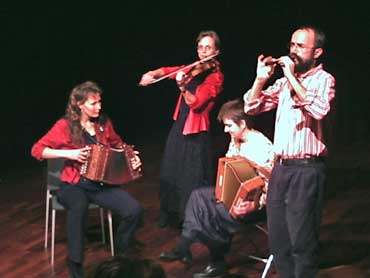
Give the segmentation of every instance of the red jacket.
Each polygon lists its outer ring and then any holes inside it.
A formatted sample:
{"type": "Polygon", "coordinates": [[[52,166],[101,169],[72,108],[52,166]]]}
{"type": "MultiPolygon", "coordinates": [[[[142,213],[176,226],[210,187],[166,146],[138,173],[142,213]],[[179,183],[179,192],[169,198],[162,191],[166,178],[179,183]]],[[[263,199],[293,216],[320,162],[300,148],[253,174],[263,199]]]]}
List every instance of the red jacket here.
{"type": "MultiPolygon", "coordinates": [[[[33,145],[31,152],[32,156],[39,160],[43,160],[42,154],[45,148],[48,147],[54,149],[63,149],[67,150],[74,149],[78,149],[83,147],[83,145],[78,145],[72,142],[69,132],[69,128],[67,119],[63,118],[58,120],[50,130],[40,139],[33,145]]],[[[118,148],[118,147],[122,146],[123,142],[118,134],[113,130],[112,122],[108,119],[104,127],[95,123],[95,132],[97,141],[110,146],[118,148]]],[[[64,168],[61,175],[61,180],[68,183],[75,184],[79,182],[80,178],[80,171],[81,163],[74,160],[66,160],[64,168]]]]}
{"type": "MultiPolygon", "coordinates": [[[[189,105],[190,110],[185,123],[183,131],[183,135],[198,133],[202,131],[208,131],[210,123],[209,114],[215,103],[216,98],[223,89],[223,84],[224,78],[222,73],[218,62],[216,62],[216,70],[208,75],[205,79],[201,84],[197,86],[195,93],[196,100],[193,104],[189,105]],[[198,109],[205,105],[206,105],[204,109],[198,109]]],[[[181,103],[182,98],[182,94],[180,94],[177,103],[173,116],[173,120],[177,120],[179,114],[181,103]]],[[[164,67],[160,68],[164,71],[164,74],[168,74],[177,70],[181,69],[182,66],[177,66],[175,67],[164,67]]],[[[169,76],[170,79],[176,79],[176,74],[169,76]]]]}

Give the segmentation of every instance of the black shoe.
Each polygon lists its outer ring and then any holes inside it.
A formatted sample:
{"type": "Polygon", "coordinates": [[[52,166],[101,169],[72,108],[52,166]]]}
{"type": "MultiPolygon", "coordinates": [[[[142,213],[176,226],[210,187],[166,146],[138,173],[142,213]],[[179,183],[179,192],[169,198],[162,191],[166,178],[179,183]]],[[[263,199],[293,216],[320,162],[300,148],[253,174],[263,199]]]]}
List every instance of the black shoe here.
{"type": "Polygon", "coordinates": [[[84,278],[84,272],[82,264],[80,263],[75,262],[70,260],[67,260],[68,267],[69,269],[70,277],[73,278],[84,278]]]}
{"type": "Polygon", "coordinates": [[[184,255],[177,249],[175,248],[167,252],[162,252],[159,257],[160,260],[166,262],[180,261],[183,263],[188,265],[192,263],[192,259],[191,254],[188,254],[184,255]]]}
{"type": "Polygon", "coordinates": [[[200,272],[196,273],[193,274],[193,278],[198,278],[215,277],[221,275],[227,274],[227,266],[225,262],[220,262],[218,263],[212,263],[208,265],[207,266],[207,267],[200,272]]]}

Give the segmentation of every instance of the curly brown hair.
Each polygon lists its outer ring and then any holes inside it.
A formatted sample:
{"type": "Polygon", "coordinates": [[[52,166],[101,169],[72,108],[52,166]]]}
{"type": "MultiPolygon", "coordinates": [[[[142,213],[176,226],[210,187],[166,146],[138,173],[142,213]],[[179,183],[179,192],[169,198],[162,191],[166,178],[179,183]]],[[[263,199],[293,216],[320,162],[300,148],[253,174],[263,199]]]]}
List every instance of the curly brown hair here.
{"type": "Polygon", "coordinates": [[[66,110],[65,117],[67,118],[69,125],[70,135],[74,143],[78,144],[82,144],[83,142],[82,134],[83,130],[80,122],[81,118],[81,111],[79,105],[83,104],[87,99],[90,94],[95,94],[102,95],[103,91],[97,84],[91,81],[87,81],[78,85],[73,88],[70,94],[69,99],[66,110]]]}

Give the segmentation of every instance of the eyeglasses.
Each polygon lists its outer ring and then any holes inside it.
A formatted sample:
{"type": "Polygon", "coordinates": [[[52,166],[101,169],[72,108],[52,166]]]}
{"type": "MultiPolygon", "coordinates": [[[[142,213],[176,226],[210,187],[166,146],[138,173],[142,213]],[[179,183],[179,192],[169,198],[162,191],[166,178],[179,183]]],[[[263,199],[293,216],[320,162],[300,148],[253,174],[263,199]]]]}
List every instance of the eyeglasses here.
{"type": "Polygon", "coordinates": [[[290,49],[294,47],[297,47],[299,49],[303,49],[301,50],[308,49],[314,49],[317,47],[313,47],[307,46],[301,43],[291,42],[290,41],[287,45],[288,49],[290,49]]]}
{"type": "Polygon", "coordinates": [[[206,46],[200,45],[198,45],[197,48],[198,51],[203,51],[203,50],[207,52],[208,51],[213,50],[213,47],[209,45],[204,45],[206,46]]]}

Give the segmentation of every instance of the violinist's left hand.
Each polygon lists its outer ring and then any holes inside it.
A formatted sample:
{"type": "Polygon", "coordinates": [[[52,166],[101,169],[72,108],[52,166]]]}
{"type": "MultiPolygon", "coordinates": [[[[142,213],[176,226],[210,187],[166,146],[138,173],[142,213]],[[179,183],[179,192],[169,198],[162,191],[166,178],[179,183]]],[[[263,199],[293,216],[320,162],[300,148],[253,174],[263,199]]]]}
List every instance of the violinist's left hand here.
{"type": "Polygon", "coordinates": [[[138,157],[139,153],[138,151],[134,151],[135,156],[131,159],[131,163],[134,170],[140,169],[138,170],[141,171],[142,162],[141,161],[139,155],[138,157]]]}
{"type": "Polygon", "coordinates": [[[176,81],[179,88],[181,92],[185,91],[185,80],[186,74],[182,71],[181,71],[176,74],[176,81]]]}

